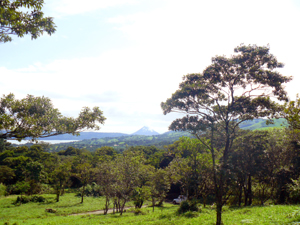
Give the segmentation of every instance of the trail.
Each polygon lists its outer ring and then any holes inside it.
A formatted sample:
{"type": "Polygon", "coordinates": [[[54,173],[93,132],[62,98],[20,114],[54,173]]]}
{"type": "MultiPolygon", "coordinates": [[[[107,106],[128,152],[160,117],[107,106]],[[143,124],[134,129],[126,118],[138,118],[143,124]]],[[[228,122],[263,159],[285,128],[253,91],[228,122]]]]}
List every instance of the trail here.
{"type": "MultiPolygon", "coordinates": [[[[84,215],[99,214],[104,214],[104,210],[95,210],[97,211],[92,211],[80,213],[70,214],[72,216],[80,215],[84,215]]],[[[112,213],[113,213],[113,209],[109,209],[107,212],[107,214],[112,213]]],[[[125,207],[124,210],[126,210],[131,208],[135,208],[133,207],[125,207]]],[[[147,206],[147,205],[143,205],[142,208],[148,207],[147,206]]],[[[126,211],[122,211],[124,212],[126,211]]]]}

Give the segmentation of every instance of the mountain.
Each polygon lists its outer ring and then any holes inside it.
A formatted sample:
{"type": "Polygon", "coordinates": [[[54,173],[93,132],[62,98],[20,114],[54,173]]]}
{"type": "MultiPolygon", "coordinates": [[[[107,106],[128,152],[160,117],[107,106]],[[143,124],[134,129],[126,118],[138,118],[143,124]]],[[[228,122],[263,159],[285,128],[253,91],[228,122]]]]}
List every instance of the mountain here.
{"type": "Polygon", "coordinates": [[[154,135],[159,135],[159,133],[155,131],[154,130],[149,128],[150,127],[145,126],[143,127],[139,130],[132,134],[133,135],[145,135],[149,136],[154,135]]]}

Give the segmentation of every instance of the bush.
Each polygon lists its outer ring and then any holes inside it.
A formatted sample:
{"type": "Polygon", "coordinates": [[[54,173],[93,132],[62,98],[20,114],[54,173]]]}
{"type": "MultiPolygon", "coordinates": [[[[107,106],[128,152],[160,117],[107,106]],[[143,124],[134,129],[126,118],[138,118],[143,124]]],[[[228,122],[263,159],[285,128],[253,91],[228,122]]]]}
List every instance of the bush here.
{"type": "Polygon", "coordinates": [[[34,196],[31,198],[31,202],[37,202],[41,203],[42,202],[46,202],[46,198],[45,198],[42,196],[34,196]]]}
{"type": "Polygon", "coordinates": [[[32,196],[34,197],[25,196],[19,197],[19,195],[14,203],[15,204],[25,204],[31,202],[36,202],[34,203],[41,202],[46,202],[46,198],[45,198],[41,196],[32,196]]]}
{"type": "Polygon", "coordinates": [[[135,209],[133,210],[135,211],[133,211],[135,215],[145,215],[145,213],[139,208],[135,209]]]}
{"type": "Polygon", "coordinates": [[[4,184],[0,183],[0,198],[2,196],[6,196],[7,195],[6,188],[7,188],[4,184]]]}
{"type": "Polygon", "coordinates": [[[197,202],[195,201],[182,201],[179,208],[177,212],[179,213],[177,214],[181,214],[189,211],[193,211],[197,212],[199,210],[197,204],[197,202]]]}

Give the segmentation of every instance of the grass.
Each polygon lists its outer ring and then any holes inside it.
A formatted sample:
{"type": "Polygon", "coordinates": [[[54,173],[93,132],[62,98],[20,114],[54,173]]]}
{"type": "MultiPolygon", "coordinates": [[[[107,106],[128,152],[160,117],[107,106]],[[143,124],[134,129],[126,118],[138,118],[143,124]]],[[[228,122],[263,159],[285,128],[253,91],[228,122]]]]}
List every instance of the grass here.
{"type": "MultiPolygon", "coordinates": [[[[61,201],[57,204],[54,199],[54,195],[43,195],[48,199],[48,203],[29,203],[18,206],[11,204],[16,198],[16,196],[11,196],[0,199],[0,224],[51,224],[70,224],[74,225],[79,224],[87,224],[91,225],[96,224],[136,224],[134,225],[143,224],[167,225],[178,224],[182,225],[205,224],[215,224],[216,213],[213,207],[202,208],[199,212],[190,212],[180,215],[176,213],[179,206],[165,203],[163,207],[156,207],[153,213],[151,207],[143,208],[141,215],[135,215],[132,208],[121,216],[119,214],[99,215],[80,215],[74,216],[69,214],[81,212],[98,210],[103,208],[105,201],[101,198],[86,197],[83,204],[80,204],[80,198],[74,196],[74,194],[67,194],[61,197],[61,201]],[[45,208],[52,208],[57,210],[57,213],[46,213],[45,208]]],[[[224,224],[235,225],[253,224],[257,225],[262,224],[300,224],[300,207],[297,205],[273,205],[268,206],[257,206],[236,208],[232,207],[224,207],[222,216],[224,224]]]]}

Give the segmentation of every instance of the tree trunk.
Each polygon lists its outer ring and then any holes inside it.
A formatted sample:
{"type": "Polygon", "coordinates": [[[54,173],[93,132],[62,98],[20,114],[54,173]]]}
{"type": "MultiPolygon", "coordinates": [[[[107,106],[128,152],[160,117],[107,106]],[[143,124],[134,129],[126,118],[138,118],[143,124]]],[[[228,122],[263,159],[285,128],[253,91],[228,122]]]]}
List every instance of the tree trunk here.
{"type": "Polygon", "coordinates": [[[105,206],[104,215],[106,215],[108,211],[109,205],[109,199],[106,195],[106,199],[105,206]]]}
{"type": "Polygon", "coordinates": [[[239,197],[238,204],[240,208],[242,201],[242,191],[243,193],[242,189],[242,185],[240,183],[239,186],[239,197]]]}
{"type": "Polygon", "coordinates": [[[122,215],[126,202],[126,200],[124,200],[124,202],[121,207],[120,211],[120,215],[122,215]]]}
{"type": "Polygon", "coordinates": [[[84,185],[82,188],[81,199],[81,203],[83,203],[83,198],[85,189],[84,185]]]}
{"type": "Polygon", "coordinates": [[[207,195],[205,193],[203,196],[203,206],[205,209],[206,205],[207,195]]]}
{"type": "Polygon", "coordinates": [[[222,218],[221,220],[222,212],[222,204],[219,204],[219,201],[217,204],[217,218],[216,225],[222,225],[222,218]]]}
{"type": "Polygon", "coordinates": [[[246,187],[245,186],[243,187],[244,191],[244,195],[245,199],[244,200],[244,206],[247,206],[248,204],[248,192],[246,187]]]}
{"type": "Polygon", "coordinates": [[[154,196],[153,198],[152,196],[152,201],[153,211],[154,213],[155,201],[154,196]]]}
{"type": "Polygon", "coordinates": [[[222,223],[222,218],[221,220],[222,214],[223,198],[223,176],[221,175],[218,188],[216,191],[216,201],[217,209],[216,207],[217,214],[217,218],[216,225],[221,225],[222,223]]]}
{"type": "Polygon", "coordinates": [[[252,203],[252,187],[251,176],[249,173],[248,180],[248,196],[249,198],[248,205],[249,207],[252,203]]]}
{"type": "Polygon", "coordinates": [[[56,202],[59,202],[60,191],[58,189],[56,192],[56,202]]]}

